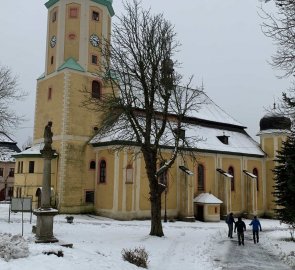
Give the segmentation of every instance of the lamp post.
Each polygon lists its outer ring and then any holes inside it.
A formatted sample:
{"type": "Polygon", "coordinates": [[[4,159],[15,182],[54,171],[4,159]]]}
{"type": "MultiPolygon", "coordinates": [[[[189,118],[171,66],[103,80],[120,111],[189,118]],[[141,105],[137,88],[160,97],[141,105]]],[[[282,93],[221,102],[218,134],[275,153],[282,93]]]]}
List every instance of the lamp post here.
{"type": "Polygon", "coordinates": [[[164,212],[165,210],[164,215],[164,222],[167,222],[167,184],[164,192],[164,197],[165,195],[164,200],[164,207],[165,209],[164,212]]]}

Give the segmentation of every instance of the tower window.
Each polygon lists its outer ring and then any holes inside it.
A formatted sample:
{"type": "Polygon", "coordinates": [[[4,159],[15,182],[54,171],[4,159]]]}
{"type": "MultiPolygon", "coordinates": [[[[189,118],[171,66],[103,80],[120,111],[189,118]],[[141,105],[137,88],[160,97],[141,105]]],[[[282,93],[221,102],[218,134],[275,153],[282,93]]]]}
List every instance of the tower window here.
{"type": "Polygon", "coordinates": [[[106,181],[106,162],[105,160],[101,160],[100,163],[100,167],[99,165],[100,170],[99,175],[99,183],[105,183],[106,181]]]}
{"type": "Polygon", "coordinates": [[[98,61],[98,59],[97,55],[91,55],[91,63],[97,65],[98,61]]]}
{"type": "Polygon", "coordinates": [[[231,165],[228,170],[228,173],[233,176],[231,179],[231,191],[234,191],[235,189],[235,180],[234,173],[234,169],[231,165]]]}
{"type": "Polygon", "coordinates": [[[96,167],[96,162],[94,161],[90,161],[89,168],[90,170],[94,170],[96,167]]]}
{"type": "Polygon", "coordinates": [[[95,11],[93,11],[92,14],[92,20],[97,21],[99,21],[99,13],[95,11]]]}
{"type": "Polygon", "coordinates": [[[198,167],[198,175],[197,173],[198,179],[198,191],[204,191],[205,185],[205,170],[203,165],[201,164],[199,164],[198,167]]]}
{"type": "Polygon", "coordinates": [[[57,13],[55,10],[52,14],[52,22],[55,22],[57,18],[57,13]]]}
{"type": "Polygon", "coordinates": [[[97,81],[93,81],[92,84],[92,98],[95,98],[100,99],[101,95],[101,84],[97,81]]]}
{"type": "Polygon", "coordinates": [[[48,100],[51,100],[52,98],[52,88],[49,88],[48,91],[48,100]]]}
{"type": "Polygon", "coordinates": [[[3,176],[4,172],[3,174],[4,170],[3,168],[0,168],[0,176],[4,177],[3,176]]]}
{"type": "Polygon", "coordinates": [[[51,56],[51,65],[53,65],[54,61],[54,56],[51,56]]]}
{"type": "Polygon", "coordinates": [[[77,18],[78,16],[78,8],[70,8],[69,13],[69,17],[72,18],[77,18]]]}

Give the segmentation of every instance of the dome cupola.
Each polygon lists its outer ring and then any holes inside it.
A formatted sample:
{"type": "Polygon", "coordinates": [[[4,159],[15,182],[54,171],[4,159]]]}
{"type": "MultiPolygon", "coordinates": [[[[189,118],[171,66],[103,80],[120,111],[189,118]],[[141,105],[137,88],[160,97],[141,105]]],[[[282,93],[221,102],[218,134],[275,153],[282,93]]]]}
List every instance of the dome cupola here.
{"type": "Polygon", "coordinates": [[[291,130],[291,122],[290,118],[280,113],[276,112],[272,111],[274,112],[267,113],[260,121],[260,131],[271,130],[291,130]]]}

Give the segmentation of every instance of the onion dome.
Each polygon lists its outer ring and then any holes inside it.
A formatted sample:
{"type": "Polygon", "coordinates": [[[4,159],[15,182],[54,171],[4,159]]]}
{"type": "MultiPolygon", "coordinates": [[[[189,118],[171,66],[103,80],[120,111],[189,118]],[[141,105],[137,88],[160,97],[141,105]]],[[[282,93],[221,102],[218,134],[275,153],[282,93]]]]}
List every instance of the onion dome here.
{"type": "Polygon", "coordinates": [[[271,113],[267,113],[260,121],[260,131],[271,130],[291,130],[291,122],[290,118],[285,116],[285,115],[275,112],[269,112],[271,113]]]}

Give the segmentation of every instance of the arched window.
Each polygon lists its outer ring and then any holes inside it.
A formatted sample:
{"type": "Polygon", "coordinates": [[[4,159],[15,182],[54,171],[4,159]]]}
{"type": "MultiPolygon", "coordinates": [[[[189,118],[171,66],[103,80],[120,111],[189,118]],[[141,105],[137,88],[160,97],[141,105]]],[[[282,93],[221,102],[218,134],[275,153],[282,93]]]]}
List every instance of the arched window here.
{"type": "Polygon", "coordinates": [[[231,165],[228,170],[228,173],[233,176],[231,179],[231,191],[234,191],[235,189],[235,180],[234,173],[234,169],[231,165]]]}
{"type": "Polygon", "coordinates": [[[92,84],[92,98],[95,98],[100,99],[101,95],[101,86],[100,82],[96,81],[93,81],[92,84]]]}
{"type": "Polygon", "coordinates": [[[96,162],[94,161],[90,161],[89,168],[90,169],[92,170],[96,168],[96,162]]]}
{"type": "Polygon", "coordinates": [[[205,169],[203,165],[202,164],[198,164],[198,171],[197,175],[198,179],[197,178],[198,184],[198,191],[204,191],[205,187],[205,169]]]}
{"type": "Polygon", "coordinates": [[[100,163],[99,169],[100,168],[99,174],[99,183],[105,183],[106,181],[106,162],[105,160],[101,160],[100,163]]]}
{"type": "Polygon", "coordinates": [[[259,190],[259,176],[257,168],[254,168],[253,170],[253,174],[257,177],[256,180],[256,186],[258,192],[259,190]]]}

